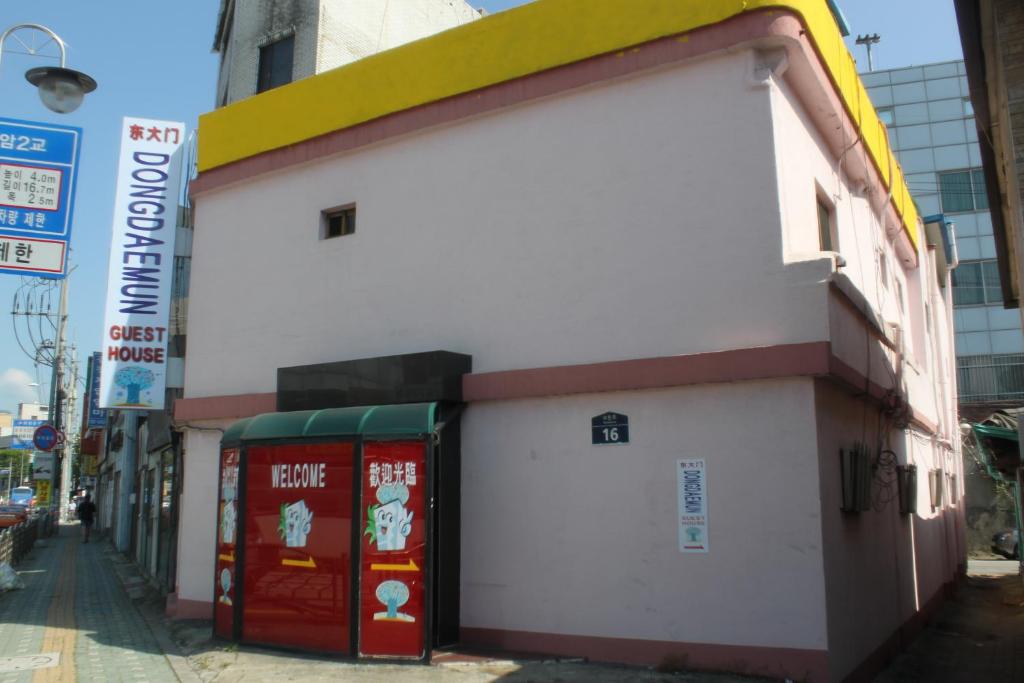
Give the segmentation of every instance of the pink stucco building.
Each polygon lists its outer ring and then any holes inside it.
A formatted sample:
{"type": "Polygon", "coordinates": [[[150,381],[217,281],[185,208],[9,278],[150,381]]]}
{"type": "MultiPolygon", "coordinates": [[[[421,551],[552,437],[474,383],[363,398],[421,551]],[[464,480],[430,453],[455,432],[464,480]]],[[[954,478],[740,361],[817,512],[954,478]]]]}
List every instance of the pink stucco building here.
{"type": "MultiPolygon", "coordinates": [[[[200,174],[193,184],[195,231],[185,395],[174,412],[186,435],[178,585],[168,610],[179,615],[210,615],[213,601],[219,432],[237,420],[284,407],[278,370],[444,349],[472,358],[472,370],[460,377],[458,592],[434,605],[458,626],[457,642],[643,664],[685,660],[689,666],[824,681],[865,678],[940,605],[964,564],[948,266],[942,226],[922,224],[824,1],[750,2],[541,0],[243,101],[206,115],[200,125],[200,174]],[[706,552],[683,552],[678,461],[696,459],[706,464],[706,552]],[[593,445],[590,420],[609,411],[629,417],[629,443],[593,445]]],[[[308,408],[343,406],[348,395],[324,375],[308,408]]],[[[371,377],[381,397],[405,395],[383,377],[371,377]]]]}

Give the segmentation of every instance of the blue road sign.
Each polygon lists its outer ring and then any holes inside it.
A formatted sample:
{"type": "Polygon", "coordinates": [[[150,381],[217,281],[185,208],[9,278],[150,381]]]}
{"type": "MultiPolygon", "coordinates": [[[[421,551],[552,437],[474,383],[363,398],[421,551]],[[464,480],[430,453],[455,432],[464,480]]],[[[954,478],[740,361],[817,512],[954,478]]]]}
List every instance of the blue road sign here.
{"type": "Polygon", "coordinates": [[[82,132],[79,128],[43,123],[0,118],[0,272],[60,279],[64,277],[71,234],[73,209],[82,132]]]}
{"type": "Polygon", "coordinates": [[[89,392],[87,400],[88,406],[88,428],[102,428],[106,427],[107,410],[99,407],[100,399],[100,381],[102,357],[101,352],[96,352],[89,358],[88,369],[88,380],[89,392]]]}
{"type": "Polygon", "coordinates": [[[13,436],[10,448],[17,450],[34,450],[33,438],[35,430],[38,427],[45,424],[45,420],[26,420],[13,420],[13,436]]]}
{"type": "Polygon", "coordinates": [[[33,442],[37,450],[44,451],[51,451],[58,443],[59,435],[56,429],[52,425],[44,424],[35,429],[33,438],[33,442]]]}

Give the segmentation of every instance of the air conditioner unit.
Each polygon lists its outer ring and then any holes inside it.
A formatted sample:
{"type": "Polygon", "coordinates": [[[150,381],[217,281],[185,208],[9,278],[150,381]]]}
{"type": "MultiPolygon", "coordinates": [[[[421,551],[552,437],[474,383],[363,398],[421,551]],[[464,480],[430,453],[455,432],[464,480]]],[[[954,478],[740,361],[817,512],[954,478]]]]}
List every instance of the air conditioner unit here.
{"type": "Polygon", "coordinates": [[[896,466],[898,496],[899,500],[899,506],[901,514],[912,514],[917,512],[917,469],[915,465],[896,466]]]}
{"type": "Polygon", "coordinates": [[[871,510],[871,493],[874,469],[871,452],[864,444],[856,443],[849,449],[840,449],[841,491],[842,495],[841,508],[843,512],[856,513],[871,510]]]}
{"type": "Polygon", "coordinates": [[[939,469],[934,469],[929,472],[929,487],[931,508],[934,510],[943,506],[943,492],[945,481],[944,472],[939,469]]]}

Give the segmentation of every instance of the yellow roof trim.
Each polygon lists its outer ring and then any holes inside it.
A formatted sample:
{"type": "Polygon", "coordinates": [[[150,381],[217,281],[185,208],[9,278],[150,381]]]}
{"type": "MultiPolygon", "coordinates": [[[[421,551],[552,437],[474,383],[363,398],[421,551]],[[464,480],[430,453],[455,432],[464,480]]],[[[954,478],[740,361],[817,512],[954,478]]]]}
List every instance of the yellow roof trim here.
{"type": "Polygon", "coordinates": [[[261,94],[200,116],[198,169],[205,171],[400,111],[639,44],[718,23],[745,12],[770,8],[790,10],[802,17],[811,38],[852,119],[859,125],[865,146],[892,195],[892,202],[914,247],[918,245],[918,216],[900,168],[889,146],[887,134],[870,101],[825,0],[539,0],[261,94]]]}

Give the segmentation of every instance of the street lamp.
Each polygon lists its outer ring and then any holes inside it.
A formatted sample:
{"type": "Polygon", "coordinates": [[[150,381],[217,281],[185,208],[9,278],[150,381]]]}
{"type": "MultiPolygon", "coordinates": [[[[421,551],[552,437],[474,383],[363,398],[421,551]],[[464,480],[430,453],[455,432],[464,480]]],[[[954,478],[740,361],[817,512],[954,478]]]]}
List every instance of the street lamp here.
{"type": "MultiPolygon", "coordinates": [[[[2,58],[6,41],[17,31],[25,29],[45,34],[50,39],[37,48],[30,47],[18,37],[14,36],[32,56],[52,41],[59,48],[59,67],[38,67],[27,70],[25,78],[37,88],[41,100],[48,109],[59,114],[74,112],[83,101],[84,95],[96,89],[97,83],[92,77],[66,67],[66,46],[62,38],[49,28],[40,24],[26,23],[10,27],[0,34],[0,62],[2,58]]],[[[49,419],[58,432],[62,429],[63,375],[64,334],[67,314],[68,284],[68,272],[61,280],[60,297],[49,414],[49,419]]],[[[55,474],[60,473],[64,459],[59,452],[55,460],[55,474]]],[[[59,476],[54,478],[60,483],[59,476]]]]}
{"type": "MultiPolygon", "coordinates": [[[[48,109],[61,114],[69,113],[77,109],[83,101],[84,95],[95,90],[97,86],[96,80],[86,74],[66,67],[66,44],[54,31],[40,24],[25,23],[13,26],[0,35],[0,61],[2,61],[3,49],[6,40],[17,30],[28,29],[39,31],[46,34],[58,46],[60,53],[60,67],[36,67],[28,70],[25,75],[26,79],[37,88],[41,100],[48,109]]],[[[35,50],[29,48],[29,54],[35,54],[35,50]]]]}

